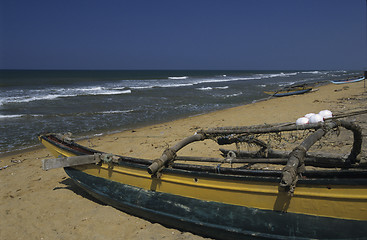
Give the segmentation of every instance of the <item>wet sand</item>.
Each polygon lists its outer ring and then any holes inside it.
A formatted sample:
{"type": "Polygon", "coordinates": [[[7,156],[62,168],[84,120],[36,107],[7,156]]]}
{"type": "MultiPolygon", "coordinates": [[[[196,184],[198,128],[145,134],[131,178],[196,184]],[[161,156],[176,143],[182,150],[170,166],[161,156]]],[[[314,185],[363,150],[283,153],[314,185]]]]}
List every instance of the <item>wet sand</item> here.
{"type": "MultiPolygon", "coordinates": [[[[188,232],[183,232],[130,215],[99,202],[78,188],[69,178],[62,169],[57,169],[46,171],[41,170],[41,160],[47,158],[53,158],[45,148],[41,147],[28,151],[24,151],[0,156],[0,239],[171,239],[205,239],[188,232]]],[[[365,109],[367,105],[367,92],[363,82],[349,84],[337,85],[331,84],[319,87],[312,92],[302,95],[279,98],[273,98],[269,100],[169,122],[130,130],[119,133],[97,137],[78,142],[95,149],[122,155],[152,159],[158,158],[167,146],[171,146],[180,140],[195,133],[196,129],[226,126],[254,125],[266,123],[294,122],[297,118],[311,112],[317,113],[321,110],[328,109],[337,114],[365,109]]],[[[212,141],[203,141],[195,144],[180,151],[181,155],[196,156],[203,156],[203,152],[209,157],[219,157],[219,146],[212,141]]],[[[367,114],[347,118],[361,124],[364,131],[366,130],[367,114]]],[[[364,132],[363,138],[365,148],[366,136],[364,132]]]]}

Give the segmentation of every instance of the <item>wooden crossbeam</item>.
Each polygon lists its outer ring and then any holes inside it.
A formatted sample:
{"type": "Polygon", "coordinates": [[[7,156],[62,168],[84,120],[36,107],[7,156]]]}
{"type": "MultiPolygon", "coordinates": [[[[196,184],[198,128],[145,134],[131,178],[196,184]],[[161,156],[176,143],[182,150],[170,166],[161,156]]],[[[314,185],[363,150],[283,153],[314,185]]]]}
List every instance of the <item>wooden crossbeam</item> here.
{"type": "Polygon", "coordinates": [[[96,154],[94,155],[85,155],[69,157],[65,157],[53,159],[43,159],[42,162],[42,166],[43,170],[47,170],[46,171],[51,169],[58,168],[68,167],[82,165],[86,164],[97,163],[101,161],[100,154],[96,154]]]}

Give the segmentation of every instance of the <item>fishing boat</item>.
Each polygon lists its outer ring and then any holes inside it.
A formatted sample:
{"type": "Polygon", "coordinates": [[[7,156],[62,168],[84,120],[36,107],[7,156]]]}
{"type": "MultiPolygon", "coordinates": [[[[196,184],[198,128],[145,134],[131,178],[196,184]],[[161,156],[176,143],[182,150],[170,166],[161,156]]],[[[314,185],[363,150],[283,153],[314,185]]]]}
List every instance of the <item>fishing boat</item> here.
{"type": "Polygon", "coordinates": [[[341,120],[329,120],[321,123],[298,126],[291,123],[242,127],[228,127],[200,130],[164,151],[160,158],[152,160],[115,155],[91,149],[80,145],[67,136],[49,133],[39,135],[39,140],[57,159],[43,159],[43,170],[62,167],[75,183],[96,198],[116,208],[151,221],[207,237],[221,239],[367,239],[367,168],[365,159],[360,159],[362,136],[361,128],[354,123],[341,120]],[[316,154],[307,151],[328,132],[340,127],[353,131],[354,141],[350,153],[346,155],[328,154],[316,154]],[[216,158],[177,156],[178,151],[189,144],[206,140],[215,140],[219,145],[248,144],[260,149],[256,151],[242,151],[222,149],[224,158],[216,158]],[[277,134],[296,131],[311,132],[304,140],[288,154],[274,149],[261,139],[262,134],[277,134]],[[252,163],[281,164],[282,170],[248,168],[252,163]],[[312,169],[306,168],[314,165],[312,169]]]}
{"type": "Polygon", "coordinates": [[[303,94],[311,91],[312,89],[312,87],[293,87],[291,88],[287,88],[282,90],[274,91],[265,91],[265,93],[275,97],[281,97],[294,95],[303,94]]]}
{"type": "Polygon", "coordinates": [[[346,79],[342,80],[337,80],[331,81],[332,83],[337,84],[341,84],[352,83],[361,81],[365,79],[365,77],[361,77],[357,78],[351,79],[344,80],[346,79]]]}

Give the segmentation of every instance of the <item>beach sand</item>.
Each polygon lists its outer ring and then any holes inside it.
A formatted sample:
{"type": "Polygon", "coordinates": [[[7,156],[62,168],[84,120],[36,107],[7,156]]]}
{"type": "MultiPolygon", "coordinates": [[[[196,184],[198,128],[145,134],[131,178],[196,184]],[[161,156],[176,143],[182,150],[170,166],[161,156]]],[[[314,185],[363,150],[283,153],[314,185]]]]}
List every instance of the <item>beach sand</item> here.
{"type": "MultiPolygon", "coordinates": [[[[173,239],[205,239],[200,236],[170,228],[130,215],[106,205],[91,197],[76,186],[65,173],[62,168],[46,171],[41,170],[41,160],[47,158],[53,158],[45,148],[40,147],[30,151],[26,151],[0,156],[0,167],[9,166],[0,170],[0,239],[173,239]]],[[[247,105],[173,121],[80,141],[83,145],[100,150],[117,154],[152,159],[159,158],[165,148],[174,144],[185,137],[192,135],[197,129],[213,127],[251,125],[269,123],[294,122],[297,118],[311,112],[317,113],[321,110],[329,109],[335,114],[364,109],[367,105],[367,92],[363,82],[340,85],[331,84],[319,87],[315,91],[302,95],[271,99],[247,105]]],[[[180,155],[199,156],[219,157],[218,145],[212,141],[205,141],[194,144],[180,151],[180,155]]],[[[347,118],[359,122],[366,129],[366,114],[347,118]]],[[[366,141],[366,135],[364,135],[364,145],[366,141]]]]}

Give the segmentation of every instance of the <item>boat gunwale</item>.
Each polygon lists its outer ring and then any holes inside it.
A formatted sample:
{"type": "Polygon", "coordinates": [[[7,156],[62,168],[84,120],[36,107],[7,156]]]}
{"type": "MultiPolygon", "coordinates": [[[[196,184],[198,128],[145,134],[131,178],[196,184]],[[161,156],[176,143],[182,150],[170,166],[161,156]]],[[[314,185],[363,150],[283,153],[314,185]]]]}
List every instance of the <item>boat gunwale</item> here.
{"type": "MultiPolygon", "coordinates": [[[[279,182],[281,177],[281,170],[263,170],[243,169],[221,168],[210,166],[193,165],[189,164],[173,163],[170,167],[162,169],[161,173],[165,173],[185,175],[190,175],[194,177],[202,177],[223,179],[269,182],[279,182]]],[[[306,171],[298,181],[298,185],[306,184],[327,185],[367,185],[367,170],[363,169],[355,169],[351,170],[320,170],[306,171]]],[[[77,155],[84,155],[88,153],[80,151],[72,148],[75,147],[79,148],[84,151],[88,151],[92,154],[97,153],[104,153],[97,150],[88,148],[74,142],[65,142],[53,135],[46,136],[44,135],[39,136],[44,140],[57,147],[77,155]],[[52,136],[53,140],[48,136],[52,136]]],[[[116,155],[121,158],[118,162],[118,166],[123,166],[137,168],[146,170],[147,166],[153,162],[150,160],[116,155]]]]}

